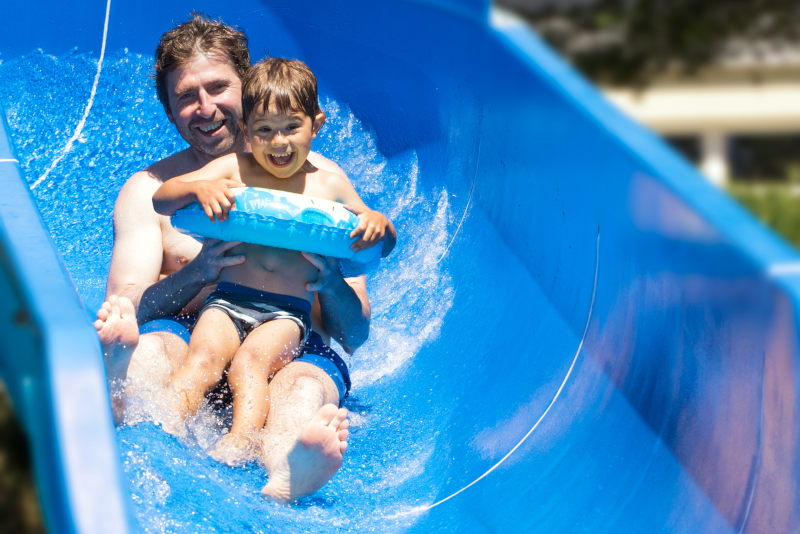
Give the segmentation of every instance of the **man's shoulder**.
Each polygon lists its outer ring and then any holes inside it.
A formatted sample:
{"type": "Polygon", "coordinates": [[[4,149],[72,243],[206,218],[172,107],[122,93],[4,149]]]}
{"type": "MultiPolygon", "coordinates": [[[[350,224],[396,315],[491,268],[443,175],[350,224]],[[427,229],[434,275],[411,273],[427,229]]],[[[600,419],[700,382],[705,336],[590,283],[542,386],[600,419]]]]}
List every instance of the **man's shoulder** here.
{"type": "Polygon", "coordinates": [[[172,178],[195,171],[199,168],[196,159],[192,157],[191,149],[185,149],[156,162],[145,169],[134,174],[131,179],[136,178],[141,180],[146,179],[155,180],[160,183],[162,183],[172,178]]]}

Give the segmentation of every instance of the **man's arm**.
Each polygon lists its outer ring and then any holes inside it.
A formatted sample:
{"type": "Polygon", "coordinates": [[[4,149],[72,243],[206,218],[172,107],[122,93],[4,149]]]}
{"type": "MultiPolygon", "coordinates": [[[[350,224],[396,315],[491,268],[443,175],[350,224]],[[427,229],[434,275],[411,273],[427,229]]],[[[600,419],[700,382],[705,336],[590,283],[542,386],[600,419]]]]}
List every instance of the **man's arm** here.
{"type": "Polygon", "coordinates": [[[316,291],[319,299],[322,323],[327,333],[339,343],[350,355],[368,339],[371,310],[366,285],[366,277],[343,278],[338,267],[338,259],[303,252],[303,256],[320,271],[317,281],[306,285],[308,290],[316,291]]]}
{"type": "Polygon", "coordinates": [[[162,262],[164,253],[161,220],[152,207],[152,197],[160,184],[146,172],[141,172],[134,175],[121,190],[114,209],[114,245],[108,278],[106,298],[111,295],[124,296],[132,301],[137,310],[137,320],[140,325],[149,320],[179,313],[200,291],[205,285],[217,279],[220,271],[224,266],[242,263],[245,259],[241,256],[227,258],[219,256],[239,243],[224,243],[213,240],[207,240],[197,257],[182,269],[160,280],[162,262]]]}

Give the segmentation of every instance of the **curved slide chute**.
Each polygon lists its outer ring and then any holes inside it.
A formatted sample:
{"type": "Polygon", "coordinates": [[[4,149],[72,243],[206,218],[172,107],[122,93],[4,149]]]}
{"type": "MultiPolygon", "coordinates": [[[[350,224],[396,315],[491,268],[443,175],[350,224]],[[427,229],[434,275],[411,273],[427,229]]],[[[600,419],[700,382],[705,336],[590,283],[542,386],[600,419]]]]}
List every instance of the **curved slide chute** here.
{"type": "MultiPolygon", "coordinates": [[[[0,8],[6,26],[0,43],[3,62],[38,49],[57,56],[72,49],[152,54],[159,35],[196,8],[247,30],[252,52],[301,58],[315,70],[323,94],[348,105],[355,116],[372,129],[379,151],[388,158],[415,151],[420,189],[448,191],[447,242],[436,260],[453,282],[452,306],[413,358],[385,377],[408,422],[432,421],[437,431],[410,436],[431,446],[422,470],[404,482],[406,494],[419,496],[414,507],[397,510],[398,524],[410,532],[797,532],[800,528],[800,421],[797,314],[800,292],[800,256],[702,178],[653,134],[625,117],[519,22],[479,0],[401,0],[337,2],[245,0],[224,6],[213,2],[100,1],[5,3],[0,8]]],[[[41,176],[23,176],[5,129],[0,132],[0,231],[0,281],[3,339],[0,370],[31,440],[38,484],[50,532],[130,532],[129,491],[123,477],[109,409],[100,349],[88,318],[27,187],[41,176]]],[[[57,188],[51,172],[38,187],[57,188]]]]}

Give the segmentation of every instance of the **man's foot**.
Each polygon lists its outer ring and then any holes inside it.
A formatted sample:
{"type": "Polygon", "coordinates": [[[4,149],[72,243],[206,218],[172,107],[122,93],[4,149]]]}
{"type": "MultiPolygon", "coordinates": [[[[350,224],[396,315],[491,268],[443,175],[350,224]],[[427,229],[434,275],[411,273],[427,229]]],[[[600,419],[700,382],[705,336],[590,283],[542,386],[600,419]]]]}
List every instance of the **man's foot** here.
{"type": "Polygon", "coordinates": [[[135,309],[131,301],[125,297],[119,297],[111,295],[97,313],[97,320],[94,324],[97,330],[103,350],[107,375],[111,384],[119,384],[125,380],[130,359],[139,341],[139,332],[135,309]]]}
{"type": "Polygon", "coordinates": [[[291,502],[315,492],[331,479],[340,468],[347,445],[349,422],[347,418],[348,413],[346,409],[328,403],[320,409],[314,419],[305,426],[298,436],[296,441],[286,457],[277,463],[270,473],[268,482],[261,492],[264,497],[281,502],[291,502]]]}
{"type": "Polygon", "coordinates": [[[257,453],[252,434],[242,433],[229,433],[222,437],[208,454],[218,462],[231,466],[237,466],[247,462],[255,458],[257,453]]]}

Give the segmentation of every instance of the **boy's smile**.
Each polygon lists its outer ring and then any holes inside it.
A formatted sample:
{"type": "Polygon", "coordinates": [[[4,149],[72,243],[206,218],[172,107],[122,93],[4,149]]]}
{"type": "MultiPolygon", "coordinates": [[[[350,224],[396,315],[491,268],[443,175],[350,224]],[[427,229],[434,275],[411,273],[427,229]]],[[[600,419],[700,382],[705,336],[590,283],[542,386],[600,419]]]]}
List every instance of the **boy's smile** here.
{"type": "Polygon", "coordinates": [[[322,112],[313,119],[301,111],[297,111],[281,114],[272,105],[265,113],[263,105],[259,105],[250,116],[246,129],[251,145],[253,156],[263,168],[278,178],[289,178],[301,169],[307,158],[311,148],[311,144],[325,120],[325,116],[322,112]]]}

